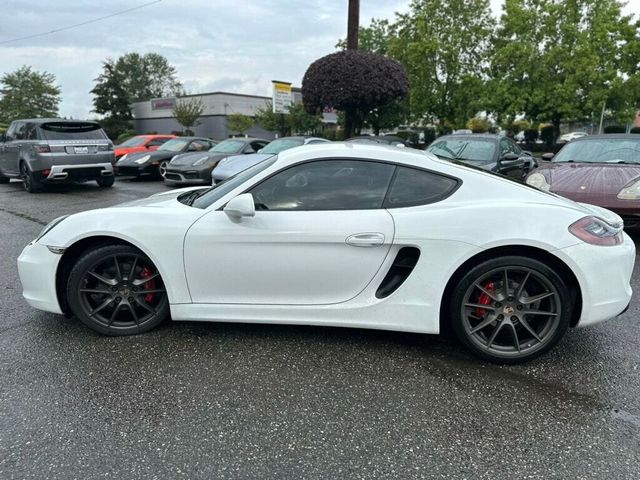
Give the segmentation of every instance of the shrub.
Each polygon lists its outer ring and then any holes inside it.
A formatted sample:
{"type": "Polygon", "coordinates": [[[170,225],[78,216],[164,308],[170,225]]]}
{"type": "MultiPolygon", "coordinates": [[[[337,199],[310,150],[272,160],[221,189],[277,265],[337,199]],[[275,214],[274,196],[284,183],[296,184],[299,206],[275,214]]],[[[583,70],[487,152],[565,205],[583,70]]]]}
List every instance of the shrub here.
{"type": "Polygon", "coordinates": [[[530,129],[532,128],[524,130],[524,134],[525,142],[528,143],[535,143],[539,136],[539,131],[536,129],[530,129]]]}
{"type": "Polygon", "coordinates": [[[429,145],[430,144],[436,139],[436,130],[433,128],[428,128],[424,130],[424,140],[425,144],[429,145]]]}
{"type": "Polygon", "coordinates": [[[471,119],[467,122],[466,127],[474,133],[486,133],[490,130],[491,126],[490,122],[485,118],[476,117],[471,119]]]}
{"type": "Polygon", "coordinates": [[[632,129],[631,127],[630,133],[633,134],[640,134],[640,127],[633,127],[632,129]]]}
{"type": "Polygon", "coordinates": [[[617,125],[611,125],[604,128],[604,133],[607,134],[611,134],[626,133],[626,128],[625,126],[617,125]]]}
{"type": "Polygon", "coordinates": [[[555,142],[555,128],[551,125],[542,125],[540,131],[540,137],[547,146],[552,146],[555,142]]]}

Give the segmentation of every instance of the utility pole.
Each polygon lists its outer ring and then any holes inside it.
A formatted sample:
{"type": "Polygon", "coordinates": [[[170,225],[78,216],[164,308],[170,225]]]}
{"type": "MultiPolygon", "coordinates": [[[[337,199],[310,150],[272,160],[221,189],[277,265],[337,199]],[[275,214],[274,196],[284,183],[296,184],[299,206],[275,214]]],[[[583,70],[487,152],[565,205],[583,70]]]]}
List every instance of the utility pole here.
{"type": "Polygon", "coordinates": [[[347,50],[358,50],[359,19],[359,9],[360,0],[349,0],[348,15],[347,47],[347,50]]]}

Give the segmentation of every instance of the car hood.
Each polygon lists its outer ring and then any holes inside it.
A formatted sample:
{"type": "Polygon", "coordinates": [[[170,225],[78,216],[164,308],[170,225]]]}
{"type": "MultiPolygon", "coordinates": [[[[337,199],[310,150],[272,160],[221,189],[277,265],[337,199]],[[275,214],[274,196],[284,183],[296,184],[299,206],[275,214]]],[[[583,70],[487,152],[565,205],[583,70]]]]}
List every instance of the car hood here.
{"type": "Polygon", "coordinates": [[[595,198],[602,196],[617,195],[623,187],[640,179],[640,165],[613,164],[601,163],[596,164],[578,163],[551,163],[540,167],[536,172],[543,173],[551,187],[551,191],[561,194],[576,192],[587,194],[595,198]]]}
{"type": "Polygon", "coordinates": [[[235,154],[224,153],[210,152],[207,151],[203,152],[192,152],[180,155],[173,159],[170,166],[193,166],[194,163],[205,157],[208,159],[204,164],[209,164],[214,163],[222,159],[235,154]]]}
{"type": "Polygon", "coordinates": [[[171,190],[170,191],[158,193],[146,198],[131,201],[116,205],[117,208],[124,207],[153,207],[164,208],[170,206],[183,205],[188,206],[176,201],[177,197],[187,192],[209,188],[211,187],[205,187],[199,186],[197,187],[189,187],[171,190]]]}
{"type": "Polygon", "coordinates": [[[214,169],[213,176],[220,175],[218,178],[227,178],[232,175],[244,170],[265,160],[272,157],[275,154],[254,153],[256,154],[250,154],[229,156],[214,169]]]}
{"type": "Polygon", "coordinates": [[[146,163],[158,161],[162,161],[169,160],[175,156],[179,154],[179,152],[164,151],[160,150],[154,151],[147,151],[128,154],[125,158],[120,159],[117,164],[120,165],[139,165],[135,163],[136,160],[148,155],[150,158],[146,163]]]}

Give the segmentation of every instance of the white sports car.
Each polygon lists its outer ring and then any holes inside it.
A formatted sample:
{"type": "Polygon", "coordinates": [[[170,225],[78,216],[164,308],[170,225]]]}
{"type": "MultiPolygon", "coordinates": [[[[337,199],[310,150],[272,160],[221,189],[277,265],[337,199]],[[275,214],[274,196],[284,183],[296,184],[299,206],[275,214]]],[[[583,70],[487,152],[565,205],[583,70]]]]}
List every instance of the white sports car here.
{"type": "Polygon", "coordinates": [[[627,309],[632,295],[630,281],[635,259],[635,245],[623,231],[621,218],[606,209],[579,204],[500,177],[413,150],[354,143],[331,143],[291,149],[254,166],[215,187],[176,190],[114,207],[84,212],[54,220],[25,249],[17,261],[27,303],[48,312],[72,314],[94,330],[109,335],[127,335],[151,330],[171,314],[172,320],[283,323],[369,328],[436,334],[449,325],[463,344],[476,354],[491,361],[513,363],[537,357],[558,342],[570,326],[584,326],[615,317],[627,309]]]}

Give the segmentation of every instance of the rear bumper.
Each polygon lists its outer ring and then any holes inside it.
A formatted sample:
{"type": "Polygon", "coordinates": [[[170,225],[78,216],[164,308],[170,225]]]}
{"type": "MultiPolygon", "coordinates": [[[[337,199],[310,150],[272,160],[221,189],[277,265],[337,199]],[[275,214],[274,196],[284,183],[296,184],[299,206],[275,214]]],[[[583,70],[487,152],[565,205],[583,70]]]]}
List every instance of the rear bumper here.
{"type": "Polygon", "coordinates": [[[56,271],[62,255],[53,254],[45,245],[32,242],[25,247],[19,257],[17,262],[19,275],[23,289],[23,296],[29,305],[38,309],[59,314],[63,313],[58,301],[56,290],[56,271]]]}
{"type": "Polygon", "coordinates": [[[73,165],[55,165],[51,166],[49,174],[45,176],[43,174],[43,180],[49,182],[61,182],[79,180],[93,180],[114,175],[113,165],[110,163],[97,163],[95,164],[73,165]]]}

